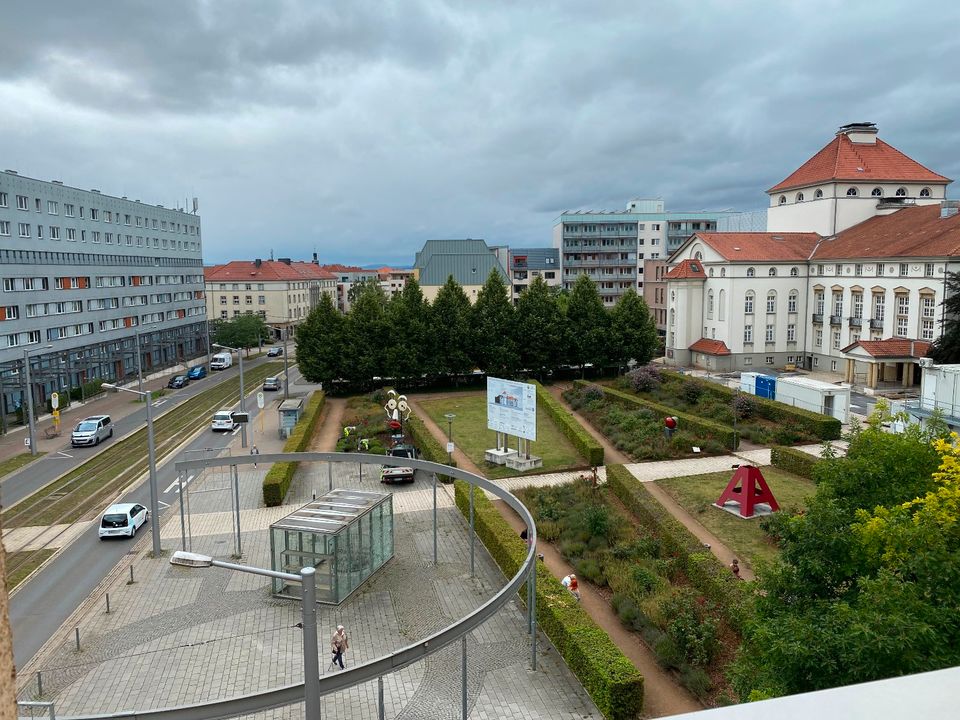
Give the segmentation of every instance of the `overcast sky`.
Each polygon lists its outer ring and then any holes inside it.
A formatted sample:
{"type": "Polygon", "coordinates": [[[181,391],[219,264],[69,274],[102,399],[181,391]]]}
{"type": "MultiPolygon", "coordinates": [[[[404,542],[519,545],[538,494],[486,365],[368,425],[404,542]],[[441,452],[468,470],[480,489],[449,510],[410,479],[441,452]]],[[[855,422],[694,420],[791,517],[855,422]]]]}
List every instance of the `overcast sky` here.
{"type": "Polygon", "coordinates": [[[960,179],[960,2],[747,2],[692,0],[685,2],[548,2],[331,0],[158,0],[102,2],[0,0],[0,164],[26,175],[171,206],[199,196],[207,263],[270,255],[306,258],[316,250],[323,261],[409,265],[425,239],[466,236],[514,246],[550,245],[553,221],[564,209],[620,209],[632,197],[662,197],[670,209],[757,209],[766,205],[765,189],[777,183],[831,139],[838,125],[854,121],[876,121],[882,138],[943,175],[960,179]]]}

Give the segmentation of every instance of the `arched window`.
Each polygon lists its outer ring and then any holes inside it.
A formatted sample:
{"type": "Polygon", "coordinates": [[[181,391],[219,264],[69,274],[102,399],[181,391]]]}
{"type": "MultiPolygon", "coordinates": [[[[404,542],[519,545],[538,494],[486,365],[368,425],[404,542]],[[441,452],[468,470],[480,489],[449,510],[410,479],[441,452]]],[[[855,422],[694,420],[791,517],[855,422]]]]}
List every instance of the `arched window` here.
{"type": "Polygon", "coordinates": [[[748,291],[745,296],[744,307],[744,314],[752,314],[754,311],[754,304],[755,296],[753,291],[748,291]]]}
{"type": "Polygon", "coordinates": [[[771,267],[768,271],[768,276],[775,277],[777,274],[777,270],[775,267],[771,267]]]}
{"type": "Polygon", "coordinates": [[[847,189],[846,194],[848,196],[857,196],[858,192],[856,188],[855,187],[851,187],[847,189]]]}
{"type": "Polygon", "coordinates": [[[725,290],[721,289],[719,295],[718,321],[725,321],[725,290]]]}
{"type": "Polygon", "coordinates": [[[714,312],[714,291],[710,290],[708,293],[708,297],[707,312],[708,319],[712,319],[714,312]]]}
{"type": "Polygon", "coordinates": [[[755,277],[755,268],[752,267],[748,267],[746,272],[746,276],[749,277],[755,277]]]}
{"type": "Polygon", "coordinates": [[[930,197],[931,193],[930,188],[926,187],[922,189],[921,188],[920,194],[919,192],[920,197],[930,197]]]}
{"type": "Polygon", "coordinates": [[[670,311],[670,326],[674,326],[675,324],[675,309],[671,308],[670,311]]]}
{"type": "Polygon", "coordinates": [[[802,192],[798,192],[796,196],[796,202],[803,202],[804,200],[804,195],[802,192]]]}
{"type": "Polygon", "coordinates": [[[778,200],[778,204],[781,205],[786,204],[787,200],[785,196],[786,195],[781,195],[778,200]]]}
{"type": "Polygon", "coordinates": [[[725,268],[721,268],[721,277],[725,277],[726,273],[726,269],[725,268]]]}
{"type": "Polygon", "coordinates": [[[882,189],[879,187],[875,187],[871,192],[871,196],[876,197],[882,197],[882,189]]]}
{"type": "Polygon", "coordinates": [[[712,267],[710,268],[709,269],[709,276],[712,277],[714,276],[714,268],[712,267]]]}
{"type": "Polygon", "coordinates": [[[822,189],[817,189],[814,194],[814,199],[819,199],[823,197],[823,193],[822,189]]]}
{"type": "Polygon", "coordinates": [[[799,271],[797,267],[792,267],[790,271],[790,276],[792,277],[796,277],[799,275],[799,271]]]}
{"type": "Polygon", "coordinates": [[[776,312],[776,291],[769,291],[767,295],[766,302],[766,312],[771,314],[776,312]]]}
{"type": "Polygon", "coordinates": [[[694,259],[698,260],[702,260],[702,253],[699,251],[698,250],[695,254],[694,259]]]}
{"type": "Polygon", "coordinates": [[[795,290],[791,290],[788,297],[788,313],[797,313],[798,296],[798,292],[795,290]]]}
{"type": "Polygon", "coordinates": [[[906,197],[907,193],[906,189],[902,187],[901,187],[896,190],[896,196],[899,197],[906,197]]]}

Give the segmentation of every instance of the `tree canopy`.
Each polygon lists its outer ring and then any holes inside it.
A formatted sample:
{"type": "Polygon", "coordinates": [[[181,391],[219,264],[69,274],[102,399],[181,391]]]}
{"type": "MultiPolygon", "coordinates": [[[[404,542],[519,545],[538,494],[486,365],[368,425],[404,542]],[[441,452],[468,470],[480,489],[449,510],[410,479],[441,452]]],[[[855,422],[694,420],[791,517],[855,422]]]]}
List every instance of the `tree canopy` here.
{"type": "Polygon", "coordinates": [[[247,349],[259,346],[262,340],[269,338],[270,334],[264,320],[257,315],[244,314],[227,321],[222,321],[218,326],[214,335],[214,342],[230,347],[247,349]]]}

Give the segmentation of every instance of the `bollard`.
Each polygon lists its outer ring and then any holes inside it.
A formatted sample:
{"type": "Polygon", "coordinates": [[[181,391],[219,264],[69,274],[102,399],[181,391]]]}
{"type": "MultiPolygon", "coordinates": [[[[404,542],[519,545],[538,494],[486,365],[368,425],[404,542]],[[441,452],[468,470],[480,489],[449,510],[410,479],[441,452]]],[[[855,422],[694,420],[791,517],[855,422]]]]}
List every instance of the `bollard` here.
{"type": "Polygon", "coordinates": [[[36,674],[37,676],[37,697],[41,699],[43,695],[42,674],[39,670],[36,674]]]}
{"type": "Polygon", "coordinates": [[[106,593],[106,614],[110,614],[110,598],[109,593],[106,593]]]}
{"type": "Polygon", "coordinates": [[[134,576],[134,568],[132,564],[131,565],[129,569],[130,569],[130,578],[127,584],[133,584],[135,583],[134,576]]]}
{"type": "Polygon", "coordinates": [[[75,635],[76,651],[80,652],[80,635],[79,626],[75,626],[75,635]]]}

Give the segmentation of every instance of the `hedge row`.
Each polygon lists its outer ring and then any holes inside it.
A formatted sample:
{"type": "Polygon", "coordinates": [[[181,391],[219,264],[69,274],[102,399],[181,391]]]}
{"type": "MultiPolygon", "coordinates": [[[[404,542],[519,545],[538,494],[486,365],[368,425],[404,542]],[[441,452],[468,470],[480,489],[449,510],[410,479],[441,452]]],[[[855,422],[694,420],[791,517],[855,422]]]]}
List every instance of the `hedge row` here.
{"type": "MultiPolygon", "coordinates": [[[[778,401],[758,396],[750,396],[755,402],[758,416],[774,423],[794,426],[822,440],[831,440],[841,438],[841,422],[835,418],[801,408],[794,407],[778,401]]],[[[704,392],[727,402],[731,402],[736,390],[724,386],[667,370],[661,370],[661,375],[665,378],[687,383],[697,383],[704,388],[704,392]]]]}
{"type": "MultiPolygon", "coordinates": [[[[732,428],[711,420],[705,419],[695,415],[684,413],[667,406],[641,398],[631,393],[618,390],[604,385],[603,390],[606,399],[631,409],[642,407],[653,411],[663,417],[672,416],[677,417],[681,428],[694,434],[698,433],[715,436],[726,448],[737,449],[738,445],[736,434],[732,428]]],[[[581,388],[591,384],[585,381],[577,380],[574,386],[581,388]]]]}
{"type": "MultiPolygon", "coordinates": [[[[545,571],[537,575],[537,618],[541,629],[547,635],[605,717],[618,720],[638,717],[643,707],[644,678],[633,664],[573,598],[557,579],[545,571]]],[[[476,491],[474,506],[476,533],[506,576],[511,577],[520,569],[528,548],[482,491],[476,491]]],[[[455,484],[456,504],[465,516],[469,511],[469,484],[458,480],[455,484]]]]}
{"type": "Polygon", "coordinates": [[[604,462],[604,449],[582,426],[569,411],[535,380],[529,381],[536,386],[537,401],[545,410],[557,426],[592,467],[602,466],[604,462]]]}
{"type": "MultiPolygon", "coordinates": [[[[315,391],[306,403],[302,416],[291,432],[283,448],[283,453],[301,452],[307,449],[320,417],[326,395],[321,391],[315,391]]],[[[267,473],[263,481],[262,488],[264,504],[268,507],[278,506],[282,504],[288,491],[298,465],[296,462],[278,462],[273,465],[267,473]]]]}
{"type": "MultiPolygon", "coordinates": [[[[404,423],[404,428],[409,434],[414,445],[423,459],[437,463],[457,467],[456,461],[448,458],[447,450],[434,437],[420,418],[412,414],[404,423]]],[[[445,483],[452,482],[453,478],[445,475],[438,475],[438,480],[445,483]]]]}
{"type": "Polygon", "coordinates": [[[732,628],[742,631],[749,615],[749,598],[736,578],[686,527],[667,512],[662,506],[623,465],[609,465],[606,469],[607,485],[641,523],[652,531],[660,540],[665,551],[679,559],[692,587],[717,604],[724,618],[732,628]]]}
{"type": "Polygon", "coordinates": [[[782,469],[805,478],[813,479],[813,473],[814,465],[818,462],[818,458],[795,448],[782,446],[772,446],[771,451],[771,464],[782,469]]]}

